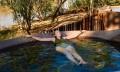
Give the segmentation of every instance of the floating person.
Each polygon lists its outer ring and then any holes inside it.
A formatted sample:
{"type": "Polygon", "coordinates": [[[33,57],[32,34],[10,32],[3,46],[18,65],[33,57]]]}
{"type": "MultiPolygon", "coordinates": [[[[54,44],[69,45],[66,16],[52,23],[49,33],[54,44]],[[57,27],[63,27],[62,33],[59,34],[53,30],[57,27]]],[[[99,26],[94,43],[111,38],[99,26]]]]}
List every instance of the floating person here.
{"type": "Polygon", "coordinates": [[[58,30],[55,31],[55,36],[54,34],[55,38],[51,39],[51,38],[46,39],[34,36],[30,35],[26,35],[26,37],[32,37],[34,39],[41,41],[54,41],[56,49],[56,51],[61,53],[65,55],[70,61],[78,65],[83,64],[87,64],[87,62],[83,60],[83,59],[76,51],[72,44],[68,41],[67,40],[67,39],[76,38],[74,37],[78,36],[78,34],[73,36],[72,34],[72,36],[68,36],[62,37],[62,35],[60,31],[58,30]]]}

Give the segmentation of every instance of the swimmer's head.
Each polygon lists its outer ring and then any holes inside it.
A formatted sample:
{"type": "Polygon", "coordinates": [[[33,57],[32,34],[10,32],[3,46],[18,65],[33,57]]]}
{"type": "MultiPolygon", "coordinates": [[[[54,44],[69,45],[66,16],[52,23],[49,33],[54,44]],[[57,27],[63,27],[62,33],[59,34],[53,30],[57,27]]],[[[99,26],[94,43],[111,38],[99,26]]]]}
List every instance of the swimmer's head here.
{"type": "Polygon", "coordinates": [[[57,39],[61,39],[61,35],[62,36],[60,31],[59,30],[55,30],[55,35],[57,39]]]}

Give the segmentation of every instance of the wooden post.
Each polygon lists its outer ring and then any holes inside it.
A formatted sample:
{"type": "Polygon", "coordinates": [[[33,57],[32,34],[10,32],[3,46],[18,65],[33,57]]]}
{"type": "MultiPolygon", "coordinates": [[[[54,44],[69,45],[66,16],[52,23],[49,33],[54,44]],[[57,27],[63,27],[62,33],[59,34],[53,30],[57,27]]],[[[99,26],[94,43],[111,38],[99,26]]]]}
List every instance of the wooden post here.
{"type": "Polygon", "coordinates": [[[79,24],[79,30],[81,30],[81,23],[82,25],[81,21],[82,23],[82,19],[79,24]]]}
{"type": "Polygon", "coordinates": [[[64,31],[66,31],[66,25],[63,27],[65,28],[64,31]]]}
{"type": "Polygon", "coordinates": [[[85,17],[83,20],[83,30],[85,30],[85,17]]]}
{"type": "Polygon", "coordinates": [[[75,23],[73,23],[74,31],[75,29],[75,23]]]}
{"type": "Polygon", "coordinates": [[[104,26],[105,28],[103,29],[107,30],[107,23],[109,15],[107,11],[104,16],[104,26]]]}

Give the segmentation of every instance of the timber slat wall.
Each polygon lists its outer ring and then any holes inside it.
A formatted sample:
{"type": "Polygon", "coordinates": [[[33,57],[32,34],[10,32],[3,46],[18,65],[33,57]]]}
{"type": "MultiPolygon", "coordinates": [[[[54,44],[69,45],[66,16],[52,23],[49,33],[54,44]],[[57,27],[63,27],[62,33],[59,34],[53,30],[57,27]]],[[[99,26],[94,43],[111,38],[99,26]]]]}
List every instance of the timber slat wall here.
{"type": "Polygon", "coordinates": [[[66,25],[59,28],[61,31],[65,31],[76,30],[90,30],[94,31],[109,30],[113,30],[120,29],[120,12],[106,12],[104,13],[93,13],[93,15],[91,16],[87,16],[89,17],[84,18],[80,21],[66,25]]]}

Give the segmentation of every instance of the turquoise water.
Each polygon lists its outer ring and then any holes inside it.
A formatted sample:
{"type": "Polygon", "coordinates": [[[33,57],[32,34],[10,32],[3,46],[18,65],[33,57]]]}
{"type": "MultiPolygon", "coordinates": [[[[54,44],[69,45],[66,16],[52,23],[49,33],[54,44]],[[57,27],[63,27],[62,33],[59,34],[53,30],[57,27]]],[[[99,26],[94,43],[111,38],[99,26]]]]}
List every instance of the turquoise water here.
{"type": "Polygon", "coordinates": [[[75,45],[77,52],[89,63],[85,65],[79,65],[79,66],[74,64],[67,59],[63,54],[59,53],[54,50],[54,47],[52,43],[47,43],[47,46],[46,43],[42,43],[42,44],[38,42],[29,43],[24,45],[22,45],[14,49],[9,50],[0,54],[0,72],[119,72],[120,70],[120,52],[118,51],[112,46],[108,44],[101,42],[92,40],[76,41],[75,39],[76,47],[75,45]]]}

